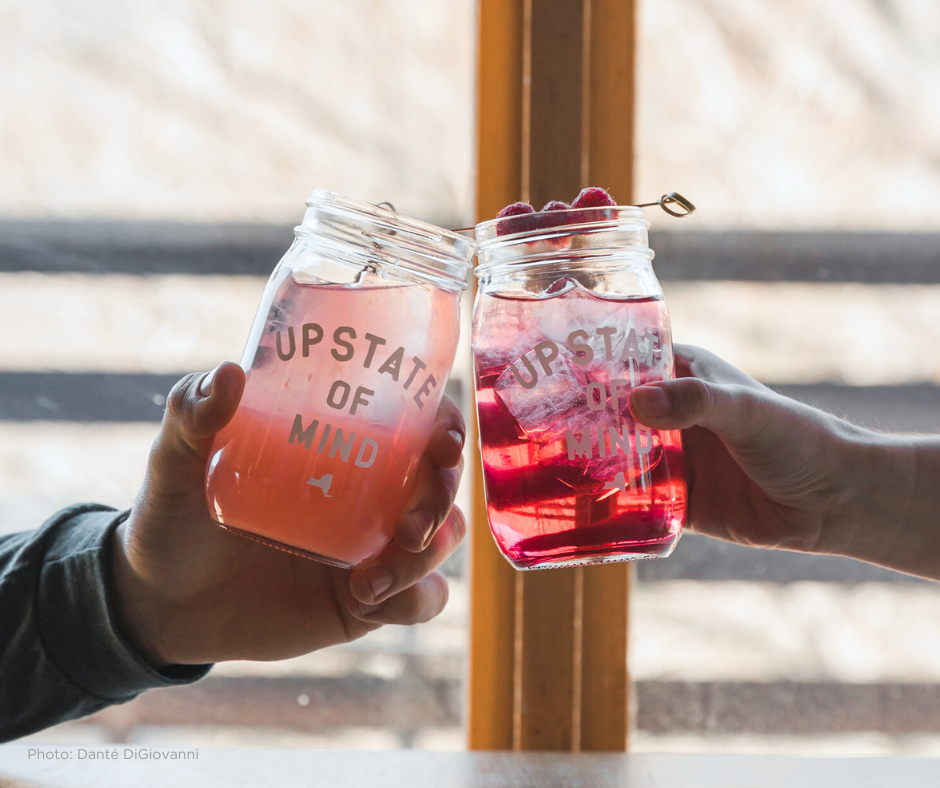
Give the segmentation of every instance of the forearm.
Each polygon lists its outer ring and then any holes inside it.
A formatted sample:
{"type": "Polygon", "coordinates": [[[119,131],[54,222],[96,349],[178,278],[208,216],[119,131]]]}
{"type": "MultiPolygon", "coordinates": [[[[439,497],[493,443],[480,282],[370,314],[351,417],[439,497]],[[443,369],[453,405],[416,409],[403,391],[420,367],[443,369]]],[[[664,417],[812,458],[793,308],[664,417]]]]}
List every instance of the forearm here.
{"type": "Polygon", "coordinates": [[[68,509],[51,518],[39,531],[16,535],[0,542],[0,741],[16,738],[62,721],[84,716],[111,704],[127,701],[149,687],[169,686],[198,678],[205,673],[205,668],[170,675],[153,670],[122,637],[115,625],[108,594],[111,535],[122,515],[105,507],[87,506],[68,509]]]}
{"type": "Polygon", "coordinates": [[[838,524],[825,551],[863,560],[903,572],[940,580],[940,437],[890,435],[865,431],[864,436],[855,436],[847,446],[845,466],[839,471],[846,475],[848,493],[845,504],[839,509],[838,524]]]}

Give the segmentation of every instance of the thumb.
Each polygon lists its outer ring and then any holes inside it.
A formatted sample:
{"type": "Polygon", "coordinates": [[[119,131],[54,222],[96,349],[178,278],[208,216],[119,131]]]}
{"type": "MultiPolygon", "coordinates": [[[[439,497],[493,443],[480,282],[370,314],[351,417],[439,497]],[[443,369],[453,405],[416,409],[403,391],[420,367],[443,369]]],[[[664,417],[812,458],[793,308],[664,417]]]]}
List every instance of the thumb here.
{"type": "Polygon", "coordinates": [[[161,432],[154,450],[153,461],[172,458],[159,456],[169,453],[176,462],[188,455],[202,462],[207,458],[215,434],[230,422],[239,404],[245,386],[245,373],[239,365],[231,362],[225,362],[208,373],[187,375],[174,386],[167,398],[167,405],[161,432]]]}
{"type": "Polygon", "coordinates": [[[161,429],[152,447],[144,483],[137,505],[162,507],[162,511],[181,509],[187,511],[193,506],[205,506],[202,488],[206,464],[215,434],[229,422],[235,413],[245,385],[245,373],[237,364],[226,362],[208,374],[189,374],[180,380],[170,392],[161,429]]]}
{"type": "Polygon", "coordinates": [[[752,442],[768,427],[767,390],[736,384],[718,384],[692,377],[686,377],[638,387],[631,392],[629,403],[631,413],[637,421],[649,427],[664,430],[683,430],[695,426],[700,426],[716,434],[725,444],[741,446],[752,442]]]}

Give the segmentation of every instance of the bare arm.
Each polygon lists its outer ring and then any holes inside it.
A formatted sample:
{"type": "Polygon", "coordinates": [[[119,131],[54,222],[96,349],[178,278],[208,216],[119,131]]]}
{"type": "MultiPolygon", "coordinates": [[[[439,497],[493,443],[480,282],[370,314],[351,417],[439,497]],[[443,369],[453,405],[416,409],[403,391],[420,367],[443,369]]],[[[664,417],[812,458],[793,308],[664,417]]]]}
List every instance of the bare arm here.
{"type": "Polygon", "coordinates": [[[848,556],[904,572],[940,580],[940,529],[936,520],[940,505],[940,437],[888,435],[869,430],[777,394],[705,350],[688,346],[676,346],[678,379],[635,389],[631,397],[631,409],[638,420],[651,427],[682,430],[690,486],[689,519],[692,530],[742,544],[848,556]]]}

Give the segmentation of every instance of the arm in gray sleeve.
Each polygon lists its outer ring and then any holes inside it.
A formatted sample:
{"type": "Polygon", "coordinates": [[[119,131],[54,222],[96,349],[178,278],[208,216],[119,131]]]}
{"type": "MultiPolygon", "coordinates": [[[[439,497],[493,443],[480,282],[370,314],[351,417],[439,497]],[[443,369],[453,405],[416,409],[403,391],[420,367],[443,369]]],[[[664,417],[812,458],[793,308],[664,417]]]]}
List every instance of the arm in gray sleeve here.
{"type": "Polygon", "coordinates": [[[128,514],[97,505],[77,505],[57,513],[37,531],[0,537],[0,742],[27,735],[60,722],[83,716],[113,704],[129,701],[146,689],[191,683],[205,676],[211,666],[171,666],[157,671],[133,650],[118,630],[109,598],[112,533],[128,514]]]}

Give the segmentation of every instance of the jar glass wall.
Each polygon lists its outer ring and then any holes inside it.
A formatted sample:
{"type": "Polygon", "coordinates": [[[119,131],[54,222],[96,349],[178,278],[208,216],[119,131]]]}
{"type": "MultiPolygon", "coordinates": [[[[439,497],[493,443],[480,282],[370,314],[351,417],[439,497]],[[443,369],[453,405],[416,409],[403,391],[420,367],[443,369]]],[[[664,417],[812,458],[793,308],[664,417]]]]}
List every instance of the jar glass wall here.
{"type": "Polygon", "coordinates": [[[634,421],[628,407],[629,392],[637,385],[675,377],[669,315],[650,263],[653,255],[647,244],[647,221],[635,206],[561,211],[489,221],[477,226],[479,286],[474,311],[473,344],[480,437],[489,523],[499,548],[516,568],[527,569],[667,556],[673,550],[685,518],[686,492],[680,432],[651,430],[634,421]]]}
{"type": "Polygon", "coordinates": [[[205,478],[209,510],[221,525],[257,540],[341,566],[351,566],[380,551],[392,539],[394,523],[405,504],[454,360],[459,330],[459,300],[474,247],[468,239],[369,204],[317,190],[311,197],[303,223],[295,230],[296,240],[271,275],[256,316],[242,361],[247,377],[245,392],[232,422],[216,436],[205,478]]]}

